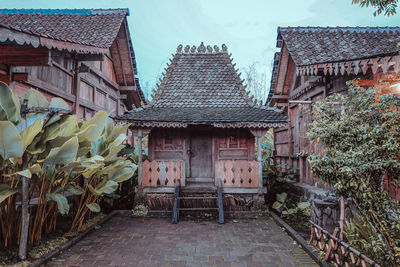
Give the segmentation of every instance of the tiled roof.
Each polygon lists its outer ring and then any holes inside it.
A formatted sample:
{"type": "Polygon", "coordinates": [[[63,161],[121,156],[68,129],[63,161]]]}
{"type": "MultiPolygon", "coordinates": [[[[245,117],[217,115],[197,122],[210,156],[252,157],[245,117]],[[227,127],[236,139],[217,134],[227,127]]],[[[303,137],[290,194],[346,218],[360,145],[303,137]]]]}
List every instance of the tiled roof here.
{"type": "Polygon", "coordinates": [[[210,52],[202,51],[202,47],[206,50],[204,45],[197,48],[188,46],[184,49],[188,52],[182,51],[176,53],[167,69],[163,79],[158,89],[152,104],[155,107],[244,107],[248,105],[249,100],[245,91],[241,80],[235,70],[227,51],[210,52]]]}
{"type": "MultiPolygon", "coordinates": [[[[399,50],[398,44],[400,43],[400,27],[278,27],[277,46],[281,48],[284,42],[294,62],[297,67],[325,63],[329,63],[349,61],[387,55],[397,54],[399,50]]],[[[266,104],[270,102],[275,91],[277,80],[282,77],[278,77],[280,60],[282,53],[279,52],[275,54],[270,89],[266,104]]]]}
{"type": "Polygon", "coordinates": [[[393,54],[399,52],[398,44],[400,41],[400,27],[286,27],[280,27],[278,30],[278,48],[281,44],[281,39],[285,43],[292,58],[297,66],[302,66],[322,63],[346,61],[373,57],[375,56],[393,54]]]}
{"type": "Polygon", "coordinates": [[[198,48],[188,46],[184,48],[180,44],[167,69],[151,103],[141,108],[126,113],[120,118],[125,120],[142,121],[205,122],[264,122],[287,121],[286,117],[275,110],[258,106],[250,99],[236,70],[224,44],[221,49],[217,46],[212,47],[201,44],[198,48]]]}
{"type": "Polygon", "coordinates": [[[109,48],[116,37],[123,21],[129,13],[128,9],[57,9],[53,10],[45,9],[0,9],[0,25],[13,29],[57,40],[83,45],[87,45],[102,48],[109,48]]]}
{"type": "Polygon", "coordinates": [[[194,107],[174,108],[164,107],[140,108],[126,113],[119,118],[119,119],[137,121],[149,121],[172,122],[184,122],[188,123],[209,122],[280,122],[286,122],[287,118],[284,114],[268,108],[266,107],[238,107],[234,108],[224,107],[194,107]]]}

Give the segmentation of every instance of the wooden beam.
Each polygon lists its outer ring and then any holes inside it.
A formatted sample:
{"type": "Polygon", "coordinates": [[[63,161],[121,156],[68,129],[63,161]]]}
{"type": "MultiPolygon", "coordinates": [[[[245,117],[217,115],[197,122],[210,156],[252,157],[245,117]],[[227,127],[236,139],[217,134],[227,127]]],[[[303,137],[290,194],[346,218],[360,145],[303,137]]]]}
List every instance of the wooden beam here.
{"type": "Polygon", "coordinates": [[[120,86],[119,89],[123,91],[137,91],[137,88],[134,84],[134,86],[120,86]]]}
{"type": "Polygon", "coordinates": [[[90,68],[86,65],[80,65],[78,69],[78,72],[81,73],[86,73],[90,72],[90,68]]]}
{"type": "Polygon", "coordinates": [[[23,81],[24,83],[36,88],[38,88],[49,93],[63,98],[74,103],[75,101],[75,96],[71,94],[64,92],[66,91],[61,90],[57,87],[43,81],[35,78],[31,76],[28,76],[28,80],[27,81],[23,81]]]}
{"type": "Polygon", "coordinates": [[[119,87],[119,85],[114,81],[108,77],[100,71],[95,68],[93,68],[83,63],[81,63],[80,68],[79,66],[80,73],[82,69],[82,72],[89,72],[95,75],[100,78],[105,82],[107,83],[112,87],[117,90],[119,87]]]}
{"type": "Polygon", "coordinates": [[[28,81],[29,77],[28,78],[28,73],[13,73],[12,78],[13,81],[26,82],[28,81]]]}
{"type": "Polygon", "coordinates": [[[142,139],[143,135],[142,128],[139,128],[138,131],[138,166],[138,186],[141,187],[142,187],[142,139]]]}
{"type": "Polygon", "coordinates": [[[263,184],[262,173],[262,152],[261,154],[262,147],[262,143],[261,145],[262,139],[262,133],[260,129],[257,129],[256,133],[257,149],[257,156],[258,174],[258,180],[259,184],[258,186],[260,191],[259,192],[261,195],[262,193],[263,184]]]}
{"type": "Polygon", "coordinates": [[[288,99],[288,95],[275,95],[271,98],[274,99],[288,99]]]}
{"type": "Polygon", "coordinates": [[[105,58],[103,54],[78,54],[77,60],[80,61],[104,61],[104,57],[105,58]]]}
{"type": "Polygon", "coordinates": [[[119,99],[125,100],[126,98],[127,100],[127,95],[125,94],[121,94],[119,97],[119,99]]]}
{"type": "MultiPolygon", "coordinates": [[[[289,104],[313,104],[317,103],[316,101],[308,100],[289,100],[289,104]]],[[[343,103],[337,102],[330,102],[328,103],[338,105],[342,104],[343,103]]]]}
{"type": "Polygon", "coordinates": [[[28,66],[49,65],[50,63],[51,56],[51,52],[49,49],[41,47],[35,48],[26,46],[12,45],[0,45],[0,64],[2,63],[7,65],[24,66],[28,66]]]}

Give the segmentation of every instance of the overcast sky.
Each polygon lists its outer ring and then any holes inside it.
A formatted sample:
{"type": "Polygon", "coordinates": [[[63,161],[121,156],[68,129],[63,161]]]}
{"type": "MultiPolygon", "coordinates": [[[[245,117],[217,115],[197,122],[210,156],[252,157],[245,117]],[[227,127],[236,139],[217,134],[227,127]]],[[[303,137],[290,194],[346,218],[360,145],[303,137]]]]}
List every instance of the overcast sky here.
{"type": "Polygon", "coordinates": [[[259,71],[267,71],[268,79],[267,91],[269,87],[273,55],[276,50],[276,35],[278,26],[400,26],[400,14],[393,17],[373,16],[373,9],[361,8],[351,4],[351,0],[281,0],[277,1],[265,0],[138,0],[98,0],[94,1],[76,0],[0,0],[0,8],[129,8],[130,12],[128,20],[137,62],[139,77],[143,88],[153,88],[159,75],[163,70],[179,44],[199,45],[201,41],[212,46],[226,44],[237,66],[242,70],[254,62],[258,63],[259,71]]]}

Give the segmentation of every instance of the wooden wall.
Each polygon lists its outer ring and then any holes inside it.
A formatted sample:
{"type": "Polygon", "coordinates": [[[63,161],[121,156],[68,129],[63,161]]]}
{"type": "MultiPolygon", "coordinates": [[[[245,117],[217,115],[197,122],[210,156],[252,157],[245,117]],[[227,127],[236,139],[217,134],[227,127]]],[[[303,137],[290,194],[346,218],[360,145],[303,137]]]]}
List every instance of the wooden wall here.
{"type": "MultiPolygon", "coordinates": [[[[106,110],[112,115],[121,115],[128,109],[125,104],[121,99],[119,89],[119,84],[117,83],[112,60],[107,54],[102,61],[79,61],[78,63],[72,54],[52,50],[49,64],[37,66],[12,66],[11,69],[12,74],[11,87],[20,97],[31,88],[38,89],[49,101],[54,97],[59,97],[63,98],[80,118],[89,119],[99,110],[106,110]],[[77,65],[86,67],[77,69],[77,65]],[[77,78],[77,83],[74,82],[77,78]]],[[[3,74],[0,80],[10,83],[10,77],[3,74]]],[[[10,72],[9,68],[5,73],[10,72]]]]}
{"type": "MultiPolygon", "coordinates": [[[[149,160],[152,161],[183,160],[185,163],[185,173],[190,174],[190,160],[188,152],[190,148],[190,134],[197,131],[196,125],[195,127],[185,129],[163,128],[154,128],[149,135],[149,160]]],[[[251,161],[255,160],[255,138],[248,129],[221,129],[208,127],[210,128],[205,129],[212,138],[212,150],[213,164],[219,160],[244,160],[251,161]]],[[[214,165],[213,167],[213,177],[214,175],[214,165]]]]}
{"type": "Polygon", "coordinates": [[[215,131],[214,136],[215,156],[215,160],[233,160],[231,159],[240,160],[255,160],[255,138],[248,129],[220,129],[219,131],[215,131]]]}

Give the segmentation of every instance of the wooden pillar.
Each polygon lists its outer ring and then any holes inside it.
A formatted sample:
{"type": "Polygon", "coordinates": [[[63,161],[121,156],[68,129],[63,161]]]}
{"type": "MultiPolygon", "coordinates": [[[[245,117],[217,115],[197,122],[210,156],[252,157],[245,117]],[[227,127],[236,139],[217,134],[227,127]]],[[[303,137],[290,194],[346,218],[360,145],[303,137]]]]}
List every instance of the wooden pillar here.
{"type": "Polygon", "coordinates": [[[293,156],[294,147],[293,132],[291,124],[291,108],[292,108],[289,103],[288,108],[288,136],[289,134],[288,143],[289,149],[288,153],[288,157],[289,169],[293,168],[293,160],[292,156],[293,156]]]}
{"type": "Polygon", "coordinates": [[[258,128],[256,133],[257,143],[257,154],[258,172],[259,188],[259,192],[262,193],[263,184],[262,173],[262,155],[261,150],[262,150],[261,146],[262,136],[260,128],[259,130],[258,128]]]}
{"type": "Polygon", "coordinates": [[[143,133],[142,128],[139,128],[138,131],[138,148],[139,152],[138,159],[138,186],[141,187],[142,185],[142,141],[143,133]]]}
{"type": "MultiPolygon", "coordinates": [[[[79,63],[78,58],[79,57],[75,56],[74,61],[74,67],[73,86],[72,91],[75,95],[75,100],[73,113],[74,112],[78,118],[79,121],[79,109],[80,103],[79,105],[80,85],[80,80],[79,63]]],[[[83,115],[83,120],[84,118],[84,113],[83,115]]]]}
{"type": "MultiPolygon", "coordinates": [[[[29,179],[26,177],[22,177],[22,220],[21,233],[19,247],[19,257],[21,260],[25,260],[27,256],[27,247],[29,231],[29,179]]],[[[27,128],[26,114],[25,112],[21,114],[22,120],[22,130],[27,128]]],[[[27,169],[28,165],[27,155],[25,152],[23,155],[23,169],[27,169]]],[[[27,106],[27,101],[24,101],[25,109],[27,106]]]]}

